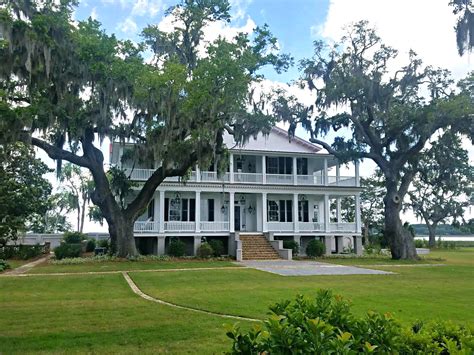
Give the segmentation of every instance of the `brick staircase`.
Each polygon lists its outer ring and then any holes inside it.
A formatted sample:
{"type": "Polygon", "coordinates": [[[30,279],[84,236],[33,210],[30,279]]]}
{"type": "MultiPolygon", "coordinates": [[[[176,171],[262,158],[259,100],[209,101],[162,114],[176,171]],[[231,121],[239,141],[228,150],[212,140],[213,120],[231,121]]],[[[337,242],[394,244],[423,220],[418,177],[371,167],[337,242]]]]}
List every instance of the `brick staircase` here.
{"type": "Polygon", "coordinates": [[[242,242],[242,260],[271,260],[280,259],[279,253],[275,250],[264,236],[256,234],[257,235],[240,235],[240,239],[242,242]]]}

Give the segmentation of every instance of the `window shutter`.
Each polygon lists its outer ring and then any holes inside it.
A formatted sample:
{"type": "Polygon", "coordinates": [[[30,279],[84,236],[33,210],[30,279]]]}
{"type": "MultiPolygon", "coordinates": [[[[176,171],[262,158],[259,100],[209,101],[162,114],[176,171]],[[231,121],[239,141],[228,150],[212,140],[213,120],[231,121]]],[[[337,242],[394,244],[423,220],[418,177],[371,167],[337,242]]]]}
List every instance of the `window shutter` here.
{"type": "Polygon", "coordinates": [[[287,200],[286,203],[286,221],[289,222],[293,222],[292,215],[292,200],[287,200]]]}
{"type": "Polygon", "coordinates": [[[169,209],[169,198],[165,198],[164,215],[164,221],[168,221],[169,209]]]}
{"type": "Polygon", "coordinates": [[[195,216],[196,204],[196,200],[194,199],[190,199],[189,212],[189,220],[193,222],[195,221],[195,216]]]}
{"type": "Polygon", "coordinates": [[[309,222],[309,210],[308,205],[309,205],[308,201],[302,201],[303,203],[303,221],[305,222],[309,222]]]}
{"type": "Polygon", "coordinates": [[[188,199],[184,198],[182,199],[181,208],[182,208],[181,213],[181,221],[188,221],[188,199]]]}
{"type": "Polygon", "coordinates": [[[214,199],[208,199],[208,220],[210,221],[214,221],[214,199]]]}
{"type": "Polygon", "coordinates": [[[281,222],[285,222],[285,200],[280,200],[279,203],[279,221],[281,222]]]}

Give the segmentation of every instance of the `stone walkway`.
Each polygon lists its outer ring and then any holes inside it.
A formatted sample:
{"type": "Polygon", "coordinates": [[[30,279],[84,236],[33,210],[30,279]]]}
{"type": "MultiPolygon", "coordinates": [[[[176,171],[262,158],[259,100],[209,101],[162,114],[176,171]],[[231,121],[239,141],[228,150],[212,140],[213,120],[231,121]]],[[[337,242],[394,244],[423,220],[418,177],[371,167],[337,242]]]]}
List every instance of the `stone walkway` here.
{"type": "Polygon", "coordinates": [[[19,267],[9,271],[7,271],[2,275],[8,276],[12,276],[25,274],[27,272],[31,269],[40,264],[48,260],[51,256],[49,253],[48,255],[47,255],[29,263],[23,265],[19,267]]]}
{"type": "Polygon", "coordinates": [[[357,275],[380,274],[394,274],[391,272],[364,268],[352,266],[339,265],[312,261],[290,261],[284,260],[262,261],[253,261],[249,260],[240,262],[239,264],[259,270],[268,272],[284,276],[300,276],[323,275],[357,275]]]}

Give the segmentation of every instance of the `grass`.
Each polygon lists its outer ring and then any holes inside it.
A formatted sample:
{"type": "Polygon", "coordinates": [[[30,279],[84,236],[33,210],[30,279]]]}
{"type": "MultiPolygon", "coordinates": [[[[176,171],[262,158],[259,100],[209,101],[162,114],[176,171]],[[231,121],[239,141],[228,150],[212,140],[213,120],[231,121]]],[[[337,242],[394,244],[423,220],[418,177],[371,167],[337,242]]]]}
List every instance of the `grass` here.
{"type": "Polygon", "coordinates": [[[396,272],[394,275],[366,275],[286,277],[255,270],[216,270],[188,273],[184,272],[171,275],[163,273],[131,273],[132,277],[145,293],[168,301],[218,312],[227,312],[237,315],[264,318],[268,309],[268,305],[279,300],[292,298],[297,294],[314,295],[317,289],[329,288],[353,301],[355,312],[361,314],[369,310],[376,310],[382,312],[394,312],[402,321],[413,321],[417,319],[449,319],[459,322],[474,322],[474,314],[472,310],[472,296],[474,292],[474,250],[463,251],[437,252],[434,257],[446,259],[446,266],[434,267],[399,267],[395,266],[373,267],[396,272]]]}
{"type": "Polygon", "coordinates": [[[10,269],[4,271],[6,271],[11,270],[17,268],[30,262],[32,261],[30,260],[12,259],[8,259],[7,262],[10,266],[10,269]]]}
{"type": "MultiPolygon", "coordinates": [[[[226,339],[223,324],[234,321],[167,307],[141,299],[130,290],[121,274],[83,275],[0,278],[0,353],[10,354],[37,353],[185,353],[201,354],[220,353],[229,349],[230,341],[226,339]]],[[[291,298],[298,294],[314,295],[318,288],[330,288],[353,301],[355,314],[362,314],[371,309],[384,312],[389,311],[405,322],[421,319],[450,319],[459,323],[474,323],[471,300],[474,292],[474,248],[452,251],[436,251],[429,258],[444,259],[445,267],[397,267],[398,262],[391,266],[369,266],[378,269],[394,271],[396,275],[369,275],[285,277],[251,269],[229,270],[230,262],[197,262],[193,261],[173,262],[124,262],[75,265],[57,265],[47,264],[34,268],[34,272],[72,272],[106,270],[175,268],[223,266],[215,270],[180,271],[171,273],[131,272],[131,277],[145,293],[175,303],[212,311],[259,318],[267,317],[268,305],[279,300],[291,298]]],[[[357,264],[362,259],[346,259],[357,264]]],[[[245,329],[250,324],[240,321],[245,329]]],[[[383,264],[390,263],[384,258],[383,264]]]]}
{"type": "Polygon", "coordinates": [[[132,293],[121,274],[111,275],[93,275],[57,277],[0,278],[0,354],[49,353],[102,353],[106,354],[125,353],[182,353],[205,354],[216,352],[220,353],[229,348],[230,341],[226,339],[223,324],[230,321],[218,317],[196,314],[188,311],[178,310],[143,300],[132,293]]]}
{"type": "Polygon", "coordinates": [[[115,261],[95,262],[82,264],[64,265],[56,265],[50,262],[44,263],[30,270],[29,273],[37,274],[38,273],[73,273],[88,272],[111,271],[144,270],[166,269],[181,268],[198,268],[221,267],[234,267],[238,266],[229,261],[212,261],[200,260],[178,261],[132,261],[124,260],[122,261],[115,261]]]}

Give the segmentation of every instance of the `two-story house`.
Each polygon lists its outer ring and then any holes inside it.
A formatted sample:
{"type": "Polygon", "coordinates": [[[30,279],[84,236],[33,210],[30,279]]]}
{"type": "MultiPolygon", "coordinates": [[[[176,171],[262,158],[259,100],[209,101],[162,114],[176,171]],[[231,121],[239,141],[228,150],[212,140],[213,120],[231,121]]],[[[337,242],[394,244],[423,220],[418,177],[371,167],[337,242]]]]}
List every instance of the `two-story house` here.
{"type": "MultiPolygon", "coordinates": [[[[351,250],[361,254],[360,193],[358,163],[353,164],[350,176],[340,174],[343,169],[333,156],[321,152],[321,148],[300,138],[288,139],[287,131],[274,127],[268,136],[260,135],[243,146],[236,146],[231,135],[225,137],[225,142],[230,151],[230,159],[226,173],[218,174],[214,166],[202,171],[197,166],[184,184],[179,177],[168,178],[159,186],[146,212],[135,222],[134,231],[137,245],[141,253],[165,254],[171,238],[176,237],[187,243],[189,255],[194,255],[204,238],[222,240],[227,250],[239,260],[243,258],[264,258],[270,255],[253,249],[261,249],[263,236],[283,257],[290,258],[277,240],[296,240],[300,246],[300,254],[305,255],[306,246],[311,239],[319,238],[326,244],[326,253],[341,253],[351,250]]],[[[133,181],[145,181],[153,172],[158,162],[141,165],[121,162],[121,156],[131,145],[115,143],[111,147],[111,164],[121,164],[133,181]]]]}

